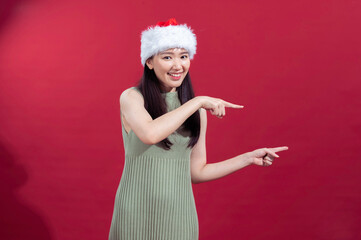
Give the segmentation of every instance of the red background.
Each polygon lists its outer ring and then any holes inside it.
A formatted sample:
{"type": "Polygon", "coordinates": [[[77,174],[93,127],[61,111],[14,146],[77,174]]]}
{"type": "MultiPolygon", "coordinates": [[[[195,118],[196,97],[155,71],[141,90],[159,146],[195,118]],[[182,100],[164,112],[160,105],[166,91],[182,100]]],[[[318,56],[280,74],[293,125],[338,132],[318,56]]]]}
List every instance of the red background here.
{"type": "Polygon", "coordinates": [[[222,121],[209,115],[207,139],[208,162],[217,162],[260,147],[289,146],[289,150],[280,154],[280,158],[270,167],[250,166],[219,180],[193,185],[200,225],[200,239],[361,239],[361,185],[360,170],[361,102],[360,98],[361,58],[361,2],[348,0],[262,1],[126,1],[105,0],[101,1],[49,0],[2,0],[0,12],[0,115],[0,239],[88,239],[107,239],[113,208],[115,194],[122,172],[124,159],[119,112],[119,96],[123,90],[136,84],[142,73],[140,61],[140,32],[150,25],[174,17],[181,23],[187,23],[194,29],[198,40],[198,50],[190,70],[197,95],[209,95],[244,105],[244,110],[230,110],[222,121]]]}

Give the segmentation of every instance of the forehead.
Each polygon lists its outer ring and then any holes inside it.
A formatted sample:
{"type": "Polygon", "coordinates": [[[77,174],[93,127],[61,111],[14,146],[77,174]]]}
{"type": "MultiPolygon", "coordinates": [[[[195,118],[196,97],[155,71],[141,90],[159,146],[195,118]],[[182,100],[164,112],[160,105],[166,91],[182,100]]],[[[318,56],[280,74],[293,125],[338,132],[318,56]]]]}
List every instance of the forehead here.
{"type": "Polygon", "coordinates": [[[172,48],[159,52],[159,54],[170,53],[188,53],[188,51],[186,49],[182,48],[172,48]]]}

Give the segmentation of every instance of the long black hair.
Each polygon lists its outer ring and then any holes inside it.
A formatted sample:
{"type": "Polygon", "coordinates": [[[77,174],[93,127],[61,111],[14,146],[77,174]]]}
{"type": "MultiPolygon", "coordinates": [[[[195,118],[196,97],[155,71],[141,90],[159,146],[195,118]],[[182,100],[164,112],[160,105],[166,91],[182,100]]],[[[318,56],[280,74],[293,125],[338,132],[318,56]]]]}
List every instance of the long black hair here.
{"type": "MultiPolygon", "coordinates": [[[[144,98],[144,106],[153,119],[155,119],[163,114],[167,113],[167,106],[164,98],[162,97],[160,85],[159,81],[154,72],[154,70],[149,69],[145,63],[143,75],[137,87],[140,91],[144,98]]],[[[200,132],[200,116],[199,111],[195,111],[183,124],[185,130],[189,130],[191,133],[189,142],[188,147],[193,147],[197,142],[199,138],[200,132]]],[[[177,87],[178,97],[182,105],[194,97],[194,92],[192,86],[189,71],[183,81],[181,85],[177,87]]],[[[168,138],[165,139],[160,142],[166,150],[170,149],[173,143],[170,142],[168,138]]]]}

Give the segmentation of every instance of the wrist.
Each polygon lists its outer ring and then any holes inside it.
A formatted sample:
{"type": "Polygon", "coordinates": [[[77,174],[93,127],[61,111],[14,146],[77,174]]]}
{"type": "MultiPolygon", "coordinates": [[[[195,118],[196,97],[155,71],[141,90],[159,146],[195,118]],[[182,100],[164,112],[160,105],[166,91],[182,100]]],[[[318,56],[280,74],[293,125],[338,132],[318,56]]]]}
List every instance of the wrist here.
{"type": "Polygon", "coordinates": [[[252,165],[253,163],[253,158],[250,153],[251,152],[248,152],[241,155],[241,156],[244,162],[246,162],[247,165],[252,165]]]}
{"type": "Polygon", "coordinates": [[[197,109],[203,108],[202,107],[203,104],[202,103],[202,98],[199,96],[196,97],[192,99],[194,100],[197,107],[197,109]]]}

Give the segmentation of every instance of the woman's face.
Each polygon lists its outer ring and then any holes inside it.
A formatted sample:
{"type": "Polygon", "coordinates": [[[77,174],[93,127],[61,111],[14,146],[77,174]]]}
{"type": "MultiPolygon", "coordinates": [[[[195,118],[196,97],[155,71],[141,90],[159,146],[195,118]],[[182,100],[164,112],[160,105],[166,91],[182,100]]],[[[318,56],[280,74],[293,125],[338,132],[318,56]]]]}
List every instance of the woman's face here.
{"type": "Polygon", "coordinates": [[[188,72],[190,65],[189,53],[185,49],[181,48],[172,48],[159,53],[146,61],[147,66],[151,69],[154,69],[155,74],[160,82],[161,89],[165,92],[171,92],[176,91],[176,87],[179,87],[182,83],[184,79],[188,72]]]}

